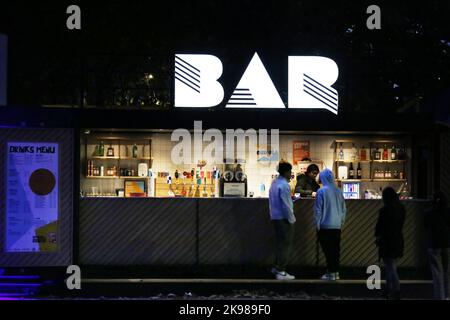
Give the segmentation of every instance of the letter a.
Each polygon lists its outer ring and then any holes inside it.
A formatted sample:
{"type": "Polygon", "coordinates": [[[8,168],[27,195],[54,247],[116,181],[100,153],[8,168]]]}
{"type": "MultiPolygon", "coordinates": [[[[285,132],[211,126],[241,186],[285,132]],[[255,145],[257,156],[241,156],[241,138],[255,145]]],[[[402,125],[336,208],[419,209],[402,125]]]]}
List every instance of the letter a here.
{"type": "Polygon", "coordinates": [[[67,288],[70,290],[77,289],[81,289],[81,271],[78,265],[72,265],[68,267],[66,272],[67,274],[71,274],[72,275],[68,277],[66,281],[67,288]]]}
{"type": "Polygon", "coordinates": [[[226,106],[228,108],[285,108],[285,106],[258,54],[255,52],[253,57],[243,75],[226,106]]]}
{"type": "Polygon", "coordinates": [[[369,290],[380,289],[381,289],[381,270],[379,266],[375,265],[370,265],[367,269],[366,273],[370,275],[367,280],[367,287],[369,290]]]}
{"type": "Polygon", "coordinates": [[[66,13],[71,15],[67,18],[66,23],[67,28],[70,30],[76,29],[79,30],[81,29],[81,10],[79,6],[75,5],[69,5],[71,6],[67,7],[66,13]]]}
{"type": "Polygon", "coordinates": [[[371,14],[373,14],[372,15],[368,17],[366,24],[368,29],[370,30],[377,29],[381,29],[381,10],[379,6],[375,5],[370,5],[367,9],[366,13],[371,14]]]}

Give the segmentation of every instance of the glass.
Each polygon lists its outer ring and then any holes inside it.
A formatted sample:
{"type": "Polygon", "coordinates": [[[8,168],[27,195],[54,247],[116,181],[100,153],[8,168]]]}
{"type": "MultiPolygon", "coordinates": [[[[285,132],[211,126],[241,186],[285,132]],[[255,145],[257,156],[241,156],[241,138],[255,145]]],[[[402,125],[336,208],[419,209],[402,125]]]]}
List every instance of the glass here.
{"type": "Polygon", "coordinates": [[[98,187],[91,187],[91,195],[94,196],[98,196],[98,187]]]}

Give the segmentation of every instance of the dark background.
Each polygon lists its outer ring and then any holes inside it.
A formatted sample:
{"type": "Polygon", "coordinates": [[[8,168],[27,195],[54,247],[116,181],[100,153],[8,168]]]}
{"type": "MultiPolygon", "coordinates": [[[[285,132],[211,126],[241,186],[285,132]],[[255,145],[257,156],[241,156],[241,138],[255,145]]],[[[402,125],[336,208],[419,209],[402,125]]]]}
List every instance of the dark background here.
{"type": "Polygon", "coordinates": [[[225,89],[224,105],[234,89],[255,51],[259,54],[284,101],[287,102],[287,55],[322,55],[334,59],[339,66],[340,76],[335,86],[340,95],[340,112],[380,113],[431,112],[443,107],[441,101],[450,87],[450,2],[433,0],[424,2],[398,1],[387,2],[343,1],[242,1],[111,1],[107,2],[79,1],[40,1],[34,4],[24,0],[0,4],[0,32],[9,35],[9,73],[8,96],[10,105],[25,106],[56,105],[123,109],[170,108],[173,103],[173,54],[178,53],[202,53],[217,55],[223,61],[224,71],[221,81],[225,89]],[[66,7],[75,3],[81,7],[81,30],[67,30],[66,25],[66,7]],[[381,30],[367,30],[367,8],[372,3],[381,7],[381,30]],[[148,74],[154,75],[154,80],[145,79],[148,74]]]}

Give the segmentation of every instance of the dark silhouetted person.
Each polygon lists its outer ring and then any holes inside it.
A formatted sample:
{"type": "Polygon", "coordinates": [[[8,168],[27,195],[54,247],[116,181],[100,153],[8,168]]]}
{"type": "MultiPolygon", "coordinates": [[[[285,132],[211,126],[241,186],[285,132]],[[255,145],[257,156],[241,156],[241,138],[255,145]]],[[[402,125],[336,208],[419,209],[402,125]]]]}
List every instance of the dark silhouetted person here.
{"type": "Polygon", "coordinates": [[[320,173],[320,180],[323,186],[318,190],[314,206],[316,226],[318,231],[318,239],[325,256],[327,265],[327,273],[322,276],[321,280],[339,280],[340,254],[341,229],[345,221],[346,213],[346,207],[344,198],[340,189],[335,185],[332,170],[326,169],[320,173]]]}
{"type": "Polygon", "coordinates": [[[404,207],[399,200],[399,196],[392,187],[386,187],[382,193],[382,197],[384,205],[380,210],[375,232],[376,241],[379,251],[379,256],[383,261],[385,265],[386,279],[386,284],[385,297],[389,299],[400,299],[400,286],[399,277],[397,272],[396,259],[403,257],[404,245],[403,232],[402,232],[406,214],[404,207]]]}
{"type": "Polygon", "coordinates": [[[296,278],[286,272],[286,268],[288,257],[292,242],[294,229],[295,218],[293,208],[293,202],[289,183],[292,175],[292,165],[287,162],[280,162],[278,166],[279,175],[272,183],[269,192],[269,198],[270,216],[274,227],[276,244],[275,251],[275,264],[271,271],[278,280],[292,280],[296,278]]]}
{"type": "Polygon", "coordinates": [[[319,173],[319,167],[315,164],[310,164],[307,168],[306,173],[301,175],[297,176],[297,180],[295,188],[295,193],[299,193],[301,197],[315,197],[317,192],[320,187],[318,183],[316,182],[316,178],[319,173]]]}
{"type": "Polygon", "coordinates": [[[450,234],[450,211],[448,207],[447,198],[443,192],[436,192],[433,197],[433,207],[425,212],[424,223],[426,230],[426,236],[428,256],[433,279],[433,295],[435,300],[442,300],[449,299],[449,294],[450,284],[449,280],[450,234]]]}

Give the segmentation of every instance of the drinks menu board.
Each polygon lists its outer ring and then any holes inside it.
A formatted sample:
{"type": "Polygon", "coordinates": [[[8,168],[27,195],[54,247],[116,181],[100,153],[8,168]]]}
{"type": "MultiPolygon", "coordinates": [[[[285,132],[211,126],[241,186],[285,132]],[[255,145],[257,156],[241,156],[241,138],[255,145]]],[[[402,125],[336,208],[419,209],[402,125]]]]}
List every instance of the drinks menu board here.
{"type": "Polygon", "coordinates": [[[57,226],[59,202],[58,174],[59,160],[58,143],[7,142],[6,202],[6,238],[5,248],[7,252],[52,252],[57,250],[57,226]]]}
{"type": "Polygon", "coordinates": [[[305,158],[310,158],[310,141],[294,141],[293,144],[293,164],[295,165],[297,164],[305,158]]]}

